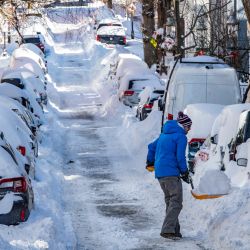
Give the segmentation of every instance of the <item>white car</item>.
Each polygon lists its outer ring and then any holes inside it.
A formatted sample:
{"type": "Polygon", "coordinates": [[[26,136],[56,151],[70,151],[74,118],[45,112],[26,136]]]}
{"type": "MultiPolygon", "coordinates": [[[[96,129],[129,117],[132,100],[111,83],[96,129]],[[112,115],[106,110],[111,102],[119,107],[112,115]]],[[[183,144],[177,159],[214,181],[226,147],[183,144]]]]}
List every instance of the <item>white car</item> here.
{"type": "Polygon", "coordinates": [[[21,43],[20,48],[24,48],[34,52],[36,54],[43,60],[45,65],[46,65],[47,62],[46,61],[44,53],[35,45],[31,43],[24,43],[26,44],[22,44],[21,43]]]}
{"type": "Polygon", "coordinates": [[[166,100],[164,117],[169,120],[176,118],[179,111],[183,111],[188,104],[202,103],[206,103],[226,105],[240,103],[241,99],[239,83],[235,69],[229,66],[219,59],[215,57],[205,56],[198,56],[183,59],[177,63],[170,80],[166,100]]]}
{"type": "Polygon", "coordinates": [[[10,65],[11,68],[16,68],[18,64],[21,67],[24,62],[26,63],[29,62],[29,63],[36,64],[42,69],[45,74],[47,73],[47,69],[44,61],[40,56],[29,49],[24,47],[19,47],[21,48],[16,49],[11,56],[10,65]]]}
{"type": "Polygon", "coordinates": [[[27,173],[34,177],[35,171],[35,158],[37,157],[38,149],[38,144],[36,139],[21,118],[10,109],[0,105],[0,113],[1,117],[5,117],[0,124],[0,131],[3,132],[4,136],[9,143],[13,149],[18,150],[24,158],[23,162],[24,162],[28,165],[26,169],[27,173]]]}
{"type": "Polygon", "coordinates": [[[18,102],[18,101],[3,95],[0,95],[0,107],[4,106],[5,107],[10,109],[14,112],[23,120],[34,136],[37,136],[38,128],[37,124],[36,124],[31,112],[26,108],[18,102]]]}
{"type": "Polygon", "coordinates": [[[1,83],[0,86],[0,94],[11,98],[16,100],[33,113],[37,122],[38,126],[44,123],[44,114],[40,106],[34,98],[32,98],[27,91],[19,88],[11,84],[5,83],[1,83]]]}
{"type": "Polygon", "coordinates": [[[29,91],[30,93],[38,102],[40,104],[42,103],[46,105],[47,103],[47,99],[46,86],[42,80],[32,72],[26,69],[8,69],[4,71],[2,75],[1,82],[8,82],[15,85],[16,86],[29,91]],[[21,83],[18,85],[16,84],[21,83]]]}

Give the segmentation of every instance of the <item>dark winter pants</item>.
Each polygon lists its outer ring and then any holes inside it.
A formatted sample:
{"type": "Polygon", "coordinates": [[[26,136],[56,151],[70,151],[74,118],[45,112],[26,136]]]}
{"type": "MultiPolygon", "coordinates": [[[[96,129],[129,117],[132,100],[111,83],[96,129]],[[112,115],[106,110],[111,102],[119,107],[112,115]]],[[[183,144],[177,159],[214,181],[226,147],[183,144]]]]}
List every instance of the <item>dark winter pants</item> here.
{"type": "Polygon", "coordinates": [[[183,195],[182,190],[182,186],[181,179],[178,177],[166,177],[158,179],[165,196],[166,210],[166,215],[162,228],[161,233],[179,233],[180,231],[180,227],[178,219],[179,214],[182,208],[183,195]]]}

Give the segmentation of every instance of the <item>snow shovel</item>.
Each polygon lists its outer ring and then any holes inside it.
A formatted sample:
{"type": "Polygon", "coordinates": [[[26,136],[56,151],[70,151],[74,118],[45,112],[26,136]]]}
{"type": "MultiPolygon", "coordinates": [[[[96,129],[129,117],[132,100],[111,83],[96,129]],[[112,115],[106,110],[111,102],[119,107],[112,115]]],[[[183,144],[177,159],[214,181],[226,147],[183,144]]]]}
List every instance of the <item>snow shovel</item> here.
{"type": "Polygon", "coordinates": [[[189,180],[191,185],[192,190],[191,191],[192,196],[196,199],[200,200],[209,199],[219,198],[225,195],[228,195],[226,194],[198,194],[194,192],[194,187],[193,182],[191,176],[189,176],[189,180]]]}

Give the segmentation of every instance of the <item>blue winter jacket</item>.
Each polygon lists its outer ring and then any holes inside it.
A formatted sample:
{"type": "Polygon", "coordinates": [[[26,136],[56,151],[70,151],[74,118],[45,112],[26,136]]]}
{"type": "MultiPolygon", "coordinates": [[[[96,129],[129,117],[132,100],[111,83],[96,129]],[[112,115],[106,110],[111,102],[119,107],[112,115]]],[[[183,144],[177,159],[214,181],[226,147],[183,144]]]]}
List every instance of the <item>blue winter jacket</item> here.
{"type": "Polygon", "coordinates": [[[187,142],[187,139],[185,134],[185,130],[178,124],[176,120],[167,121],[164,125],[163,131],[159,137],[155,141],[148,145],[148,149],[147,162],[154,162],[155,170],[155,177],[157,178],[171,176],[180,176],[180,174],[185,173],[187,170],[186,158],[185,154],[187,142]]]}

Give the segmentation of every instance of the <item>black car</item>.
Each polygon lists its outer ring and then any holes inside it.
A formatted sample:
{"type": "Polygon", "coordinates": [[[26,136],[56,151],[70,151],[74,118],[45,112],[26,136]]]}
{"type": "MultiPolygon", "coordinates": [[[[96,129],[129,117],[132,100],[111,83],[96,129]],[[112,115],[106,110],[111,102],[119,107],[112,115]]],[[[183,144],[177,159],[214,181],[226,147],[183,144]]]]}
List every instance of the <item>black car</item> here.
{"type": "Polygon", "coordinates": [[[12,199],[12,207],[7,211],[3,211],[0,215],[0,224],[10,225],[14,225],[18,224],[27,220],[34,205],[34,195],[30,180],[25,170],[25,166],[22,166],[20,162],[18,162],[14,151],[8,143],[4,140],[2,132],[0,138],[0,162],[1,166],[0,187],[0,205],[4,200],[12,199]]]}

